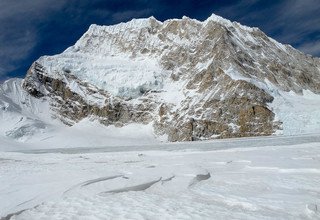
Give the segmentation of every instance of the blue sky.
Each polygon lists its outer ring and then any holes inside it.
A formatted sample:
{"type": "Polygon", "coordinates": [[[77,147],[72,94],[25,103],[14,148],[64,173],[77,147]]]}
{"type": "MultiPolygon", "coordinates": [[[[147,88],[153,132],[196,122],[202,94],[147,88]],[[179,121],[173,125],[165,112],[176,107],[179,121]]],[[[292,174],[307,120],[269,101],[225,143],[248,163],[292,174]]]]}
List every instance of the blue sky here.
{"type": "Polygon", "coordinates": [[[268,35],[282,43],[287,43],[302,51],[320,57],[320,0],[190,0],[72,0],[0,0],[0,81],[12,77],[23,77],[32,62],[42,55],[53,55],[61,52],[69,46],[73,45],[92,23],[108,25],[136,18],[153,16],[162,21],[171,18],[180,18],[184,15],[201,20],[205,19],[214,13],[233,21],[237,21],[245,25],[258,27],[268,35]]]}

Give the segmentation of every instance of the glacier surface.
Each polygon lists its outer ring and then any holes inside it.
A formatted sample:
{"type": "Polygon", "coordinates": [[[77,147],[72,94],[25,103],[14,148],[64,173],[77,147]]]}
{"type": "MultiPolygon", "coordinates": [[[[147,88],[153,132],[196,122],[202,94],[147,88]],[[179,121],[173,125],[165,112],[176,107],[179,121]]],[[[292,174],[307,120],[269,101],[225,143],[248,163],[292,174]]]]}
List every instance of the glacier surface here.
{"type": "Polygon", "coordinates": [[[91,151],[93,148],[81,149],[48,151],[0,152],[0,217],[7,219],[67,219],[259,219],[320,219],[319,209],[320,151],[320,135],[309,135],[307,136],[256,138],[210,141],[199,143],[187,143],[130,147],[102,148],[91,151]]]}

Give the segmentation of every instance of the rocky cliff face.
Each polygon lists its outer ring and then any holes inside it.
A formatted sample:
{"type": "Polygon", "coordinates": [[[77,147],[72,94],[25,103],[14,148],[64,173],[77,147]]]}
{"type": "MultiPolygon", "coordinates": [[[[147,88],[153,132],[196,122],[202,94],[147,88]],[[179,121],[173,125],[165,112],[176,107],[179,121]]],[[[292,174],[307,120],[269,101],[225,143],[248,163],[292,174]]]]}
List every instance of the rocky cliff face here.
{"type": "Polygon", "coordinates": [[[270,104],[282,92],[291,92],[302,95],[304,90],[308,90],[316,94],[320,94],[320,60],[304,54],[287,45],[283,45],[269,38],[257,28],[249,28],[214,15],[206,20],[202,22],[185,17],[161,22],[152,17],[147,19],[140,19],[112,26],[102,26],[92,25],[76,44],[59,55],[42,57],[33,63],[28,72],[23,84],[24,89],[36,97],[48,97],[55,116],[65,123],[71,125],[86,117],[95,117],[106,125],[122,126],[129,123],[153,123],[157,135],[167,135],[169,141],[199,140],[216,138],[270,135],[281,129],[281,119],[275,117],[275,113],[270,104]]]}

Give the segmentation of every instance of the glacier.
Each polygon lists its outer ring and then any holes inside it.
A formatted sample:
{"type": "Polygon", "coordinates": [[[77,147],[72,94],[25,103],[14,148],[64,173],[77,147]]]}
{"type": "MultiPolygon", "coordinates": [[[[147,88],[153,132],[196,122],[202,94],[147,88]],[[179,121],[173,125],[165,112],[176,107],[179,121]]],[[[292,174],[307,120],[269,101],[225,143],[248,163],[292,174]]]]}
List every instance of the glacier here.
{"type": "Polygon", "coordinates": [[[139,145],[141,146],[116,147],[43,150],[32,150],[9,152],[0,152],[0,218],[5,219],[130,219],[254,219],[320,219],[319,209],[320,147],[320,134],[288,137],[247,138],[188,143],[139,145]]]}

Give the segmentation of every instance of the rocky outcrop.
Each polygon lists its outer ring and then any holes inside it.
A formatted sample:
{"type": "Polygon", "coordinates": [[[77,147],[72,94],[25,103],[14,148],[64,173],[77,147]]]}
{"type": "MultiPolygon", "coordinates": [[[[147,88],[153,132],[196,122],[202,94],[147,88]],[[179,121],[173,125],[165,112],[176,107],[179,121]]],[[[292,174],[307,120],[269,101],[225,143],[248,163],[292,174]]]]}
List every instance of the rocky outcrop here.
{"type": "Polygon", "coordinates": [[[274,113],[266,105],[273,101],[273,97],[268,94],[264,90],[260,89],[254,85],[242,80],[234,81],[220,69],[217,69],[215,73],[211,74],[207,71],[200,74],[203,77],[196,77],[187,84],[191,89],[193,84],[200,94],[204,93],[207,94],[211,91],[216,91],[215,95],[206,99],[197,101],[199,102],[190,106],[189,100],[185,101],[186,106],[169,115],[169,110],[162,105],[159,110],[160,119],[156,125],[159,130],[164,130],[169,136],[169,141],[182,141],[216,138],[239,137],[265,135],[271,135],[276,130],[281,128],[281,122],[274,122],[274,113]]]}
{"type": "Polygon", "coordinates": [[[100,97],[104,97],[105,99],[104,105],[101,106],[89,103],[80,95],[69,88],[66,82],[59,79],[55,79],[50,77],[45,73],[46,69],[36,62],[35,62],[28,72],[23,84],[23,88],[35,97],[41,97],[46,96],[50,97],[51,106],[56,113],[54,117],[57,117],[66,124],[70,126],[86,117],[92,116],[96,116],[102,124],[109,125],[114,124],[117,126],[121,126],[128,123],[142,123],[146,124],[152,121],[152,112],[150,112],[151,106],[147,103],[143,103],[133,106],[121,99],[112,96],[106,92],[78,80],[67,73],[63,73],[66,79],[76,81],[83,90],[84,93],[90,95],[95,94],[99,94],[100,97]]]}
{"type": "Polygon", "coordinates": [[[301,94],[305,89],[320,94],[320,62],[318,58],[307,56],[287,45],[283,45],[269,38],[257,28],[249,28],[214,15],[203,22],[187,18],[159,22],[154,18],[136,20],[113,26],[101,26],[93,25],[75,45],[69,48],[62,54],[50,57],[42,57],[33,64],[28,72],[23,85],[26,91],[36,97],[49,97],[55,115],[65,123],[71,125],[86,117],[95,117],[105,124],[120,126],[130,123],[153,123],[157,135],[167,135],[169,141],[190,141],[217,138],[271,135],[281,127],[281,121],[276,121],[274,111],[268,106],[279,91],[290,91],[301,94]],[[134,70],[137,75],[126,77],[134,70]],[[130,91],[134,92],[131,96],[130,91]]]}

